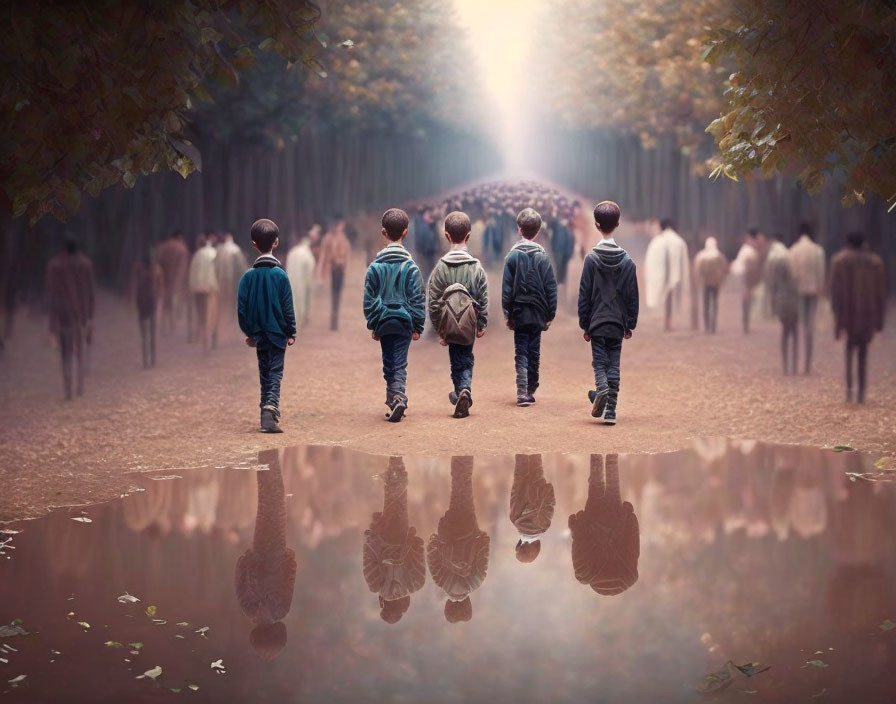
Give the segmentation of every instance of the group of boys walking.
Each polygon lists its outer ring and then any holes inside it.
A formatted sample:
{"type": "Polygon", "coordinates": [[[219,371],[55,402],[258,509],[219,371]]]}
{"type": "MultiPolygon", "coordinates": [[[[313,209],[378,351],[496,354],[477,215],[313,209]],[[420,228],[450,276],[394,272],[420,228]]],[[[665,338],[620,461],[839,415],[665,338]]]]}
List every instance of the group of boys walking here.
{"type": "MultiPolygon", "coordinates": [[[[488,326],[489,290],[485,268],[468,250],[472,222],[466,213],[454,210],[445,217],[444,234],[451,248],[434,266],[425,289],[421,271],[404,245],[410,221],[406,212],[393,207],[382,215],[382,235],[387,242],[369,266],[365,277],[363,307],[368,329],[381,347],[388,422],[400,422],[408,409],[407,374],[409,346],[422,335],[427,315],[443,346],[448,348],[452,389],[448,395],[455,419],[467,417],[473,404],[472,387],[475,341],[484,335],[488,326]]],[[[638,319],[638,288],[634,261],[612,239],[621,215],[617,204],[605,200],[594,208],[595,224],[603,239],[586,257],[580,288],[578,313],[585,340],[591,343],[595,387],[588,393],[592,416],[614,426],[619,392],[621,340],[630,338],[638,319]]],[[[279,230],[271,220],[258,220],[251,229],[252,244],[261,254],[239,283],[238,319],[249,345],[257,348],[261,386],[261,429],[266,432],[279,432],[279,394],[285,349],[295,341],[296,323],[290,281],[273,254],[279,243],[279,230]]],[[[542,216],[532,208],[525,208],[516,216],[520,238],[506,256],[502,280],[502,308],[507,326],[514,332],[517,406],[526,407],[535,403],[539,380],[541,334],[548,329],[557,312],[557,283],[549,257],[536,239],[542,228],[542,216]]]]}

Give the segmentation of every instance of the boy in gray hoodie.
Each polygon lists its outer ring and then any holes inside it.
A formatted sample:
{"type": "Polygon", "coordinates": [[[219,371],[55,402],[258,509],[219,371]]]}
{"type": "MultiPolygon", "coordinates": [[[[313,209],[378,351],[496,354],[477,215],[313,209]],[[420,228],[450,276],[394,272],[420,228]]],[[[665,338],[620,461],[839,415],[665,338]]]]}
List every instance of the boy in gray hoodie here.
{"type": "Polygon", "coordinates": [[[441,258],[429,278],[428,287],[430,319],[439,334],[441,345],[448,346],[453,390],[449,395],[449,400],[455,407],[454,418],[467,417],[472,403],[471,386],[474,361],[473,346],[476,339],[484,335],[488,320],[488,286],[486,274],[480,262],[469,253],[467,245],[471,230],[471,221],[467,214],[457,211],[448,214],[445,220],[445,236],[452,249],[441,258]]]}
{"type": "Polygon", "coordinates": [[[619,206],[611,201],[603,201],[594,207],[595,224],[603,239],[586,255],[580,286],[578,304],[579,323],[586,341],[592,345],[592,361],[596,389],[589,392],[589,400],[592,404],[592,417],[603,419],[605,425],[615,425],[620,379],[620,359],[623,339],[630,339],[637,324],[639,308],[639,296],[635,264],[626,252],[616,244],[612,234],[619,224],[621,213],[619,206]]]}

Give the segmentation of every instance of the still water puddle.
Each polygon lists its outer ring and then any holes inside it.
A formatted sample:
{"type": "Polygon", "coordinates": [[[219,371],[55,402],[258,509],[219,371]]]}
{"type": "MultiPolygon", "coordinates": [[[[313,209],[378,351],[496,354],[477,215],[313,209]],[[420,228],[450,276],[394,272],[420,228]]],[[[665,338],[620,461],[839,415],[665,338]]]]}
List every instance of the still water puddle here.
{"type": "Polygon", "coordinates": [[[0,697],[10,701],[144,701],[193,696],[208,701],[584,702],[685,702],[701,700],[707,691],[731,701],[893,701],[896,679],[896,483],[863,479],[874,475],[873,459],[860,454],[716,440],[664,455],[559,455],[438,459],[374,457],[334,447],[306,447],[260,453],[257,467],[136,475],[134,493],[109,504],[56,511],[44,519],[5,525],[0,544],[0,624],[0,697]]]}

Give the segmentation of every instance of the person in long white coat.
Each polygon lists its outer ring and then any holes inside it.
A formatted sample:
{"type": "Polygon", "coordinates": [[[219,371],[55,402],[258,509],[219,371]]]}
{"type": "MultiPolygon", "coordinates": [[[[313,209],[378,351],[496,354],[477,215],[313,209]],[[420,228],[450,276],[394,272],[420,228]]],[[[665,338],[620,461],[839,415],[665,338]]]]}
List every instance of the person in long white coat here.
{"type": "Polygon", "coordinates": [[[680,308],[690,289],[690,267],[687,243],[675,230],[674,222],[666,217],[660,223],[660,231],[649,243],[646,254],[646,302],[648,308],[654,309],[661,305],[665,306],[664,330],[671,330],[671,321],[674,303],[680,308]]]}
{"type": "Polygon", "coordinates": [[[286,258],[285,267],[292,288],[293,302],[297,326],[301,329],[308,321],[310,317],[312,296],[315,284],[314,278],[315,260],[310,244],[309,235],[298,235],[296,244],[289,251],[286,258]]]}

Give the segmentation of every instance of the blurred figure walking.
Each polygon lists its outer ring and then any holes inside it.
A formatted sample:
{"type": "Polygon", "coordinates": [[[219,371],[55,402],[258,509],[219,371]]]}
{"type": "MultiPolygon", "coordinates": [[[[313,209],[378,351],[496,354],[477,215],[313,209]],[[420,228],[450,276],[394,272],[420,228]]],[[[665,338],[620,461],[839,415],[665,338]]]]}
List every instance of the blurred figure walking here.
{"type": "Polygon", "coordinates": [[[337,215],[332,226],[323,238],[318,265],[318,274],[321,280],[330,279],[331,283],[331,316],[330,327],[332,331],[338,330],[339,313],[345,274],[351,255],[351,244],[345,233],[345,220],[341,215],[337,215]]]}
{"type": "Polygon", "coordinates": [[[762,267],[760,254],[758,248],[758,239],[761,233],[755,228],[750,228],[744,237],[742,245],[731,267],[731,272],[741,278],[743,290],[742,295],[742,325],[744,334],[750,334],[750,322],[756,289],[762,278],[762,267]]]}
{"type": "Polygon", "coordinates": [[[857,231],[846,235],[847,244],[831,261],[831,300],[835,321],[835,335],[838,340],[846,336],[846,401],[853,402],[853,356],[857,355],[858,387],[856,401],[864,404],[867,378],[867,350],[875,332],[883,330],[887,290],[884,264],[882,258],[866,249],[864,235],[857,231]]]}
{"type": "Polygon", "coordinates": [[[183,233],[177,229],[159,246],[156,257],[163,274],[162,323],[161,327],[163,336],[173,331],[176,321],[182,313],[187,293],[187,286],[186,282],[190,256],[189,251],[183,239],[183,233]]]}
{"type": "Polygon", "coordinates": [[[81,396],[83,392],[86,364],[87,348],[91,342],[95,300],[93,265],[86,255],[79,252],[78,239],[71,233],[66,233],[64,249],[49,261],[46,272],[46,285],[50,317],[50,333],[53,344],[59,348],[61,357],[65,399],[70,400],[73,394],[81,396]]]}
{"type": "Polygon", "coordinates": [[[159,299],[164,298],[164,275],[162,269],[147,250],[135,266],[133,280],[133,296],[137,306],[138,322],[141,339],[142,362],[145,370],[156,365],[156,323],[159,299]]]}
{"type": "Polygon", "coordinates": [[[718,298],[719,290],[727,274],[728,262],[724,254],[719,250],[717,241],[715,237],[708,237],[702,250],[696,255],[694,263],[695,274],[703,290],[704,329],[708,333],[715,334],[717,330],[718,308],[718,298]]]}
{"type": "Polygon", "coordinates": [[[216,251],[212,243],[203,233],[197,237],[197,249],[192,258],[189,271],[189,289],[192,296],[196,315],[195,327],[198,332],[198,339],[202,344],[204,350],[208,351],[211,337],[211,343],[212,347],[216,346],[216,341],[217,330],[210,330],[214,323],[213,317],[217,304],[218,286],[215,263],[216,251]]]}
{"type": "Polygon", "coordinates": [[[800,297],[790,259],[790,253],[777,235],[772,238],[764,269],[764,280],[767,294],[773,314],[780,320],[782,326],[781,349],[784,375],[797,373],[798,359],[798,326],[800,297]]]}
{"type": "Polygon", "coordinates": [[[670,331],[674,303],[680,307],[685,291],[689,290],[689,256],[686,242],[675,230],[675,223],[669,218],[664,218],[660,223],[660,233],[653,238],[648,246],[646,254],[647,282],[646,296],[648,308],[656,308],[659,304],[664,304],[664,331],[670,331]]]}
{"type": "Polygon", "coordinates": [[[219,292],[219,310],[226,310],[229,318],[232,322],[235,316],[238,284],[241,277],[248,268],[248,261],[242,250],[234,241],[232,233],[226,232],[216,248],[215,269],[219,292]]]}
{"type": "Polygon", "coordinates": [[[798,240],[790,248],[791,263],[800,297],[800,313],[804,335],[805,357],[805,373],[810,374],[813,349],[815,322],[818,300],[825,287],[826,267],[825,251],[820,245],[813,241],[814,235],[811,225],[805,222],[800,225],[798,240]]]}
{"type": "Polygon", "coordinates": [[[315,260],[310,243],[310,234],[297,234],[294,246],[290,248],[285,261],[285,268],[292,288],[294,311],[299,329],[303,328],[307,323],[310,317],[311,302],[314,288],[314,280],[315,260]]]}

